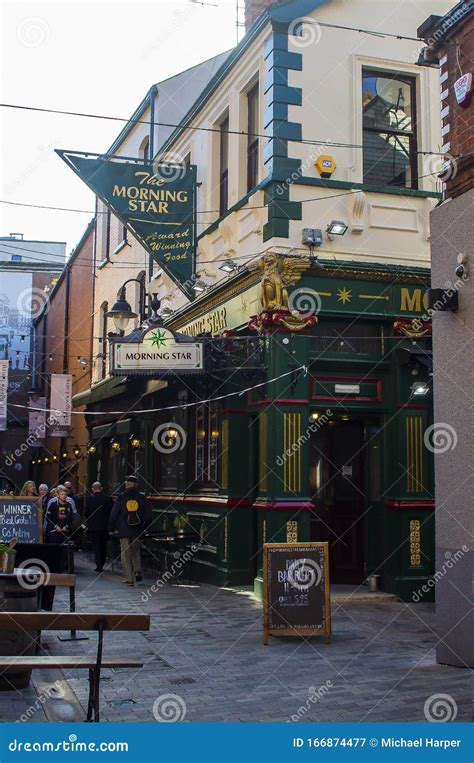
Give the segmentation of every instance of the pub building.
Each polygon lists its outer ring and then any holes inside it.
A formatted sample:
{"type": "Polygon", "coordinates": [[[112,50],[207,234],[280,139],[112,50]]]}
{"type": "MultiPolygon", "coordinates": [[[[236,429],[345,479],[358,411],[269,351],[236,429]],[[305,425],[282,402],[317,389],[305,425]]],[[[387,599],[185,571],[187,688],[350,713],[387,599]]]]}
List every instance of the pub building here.
{"type": "MultiPolygon", "coordinates": [[[[373,269],[352,263],[313,269],[307,261],[294,286],[288,289],[288,303],[297,289],[321,308],[318,315],[290,313],[284,304],[265,308],[279,288],[292,259],[280,259],[281,272],[268,277],[255,268],[230,279],[166,325],[179,335],[202,339],[204,347],[204,373],[141,376],[111,377],[106,390],[89,393],[88,412],[124,411],[123,416],[97,417],[90,429],[90,440],[98,445],[90,460],[90,482],[97,478],[116,491],[127,472],[134,469],[140,476],[142,489],[152,497],[155,531],[173,530],[178,513],[203,541],[191,563],[192,578],[221,585],[260,584],[261,549],[264,542],[329,541],[332,582],[360,584],[369,574],[381,574],[381,588],[408,599],[433,570],[433,481],[431,452],[423,445],[423,434],[432,421],[430,325],[423,308],[423,296],[429,283],[429,273],[420,269],[373,269]],[[141,415],[126,414],[131,410],[165,409],[141,415]]],[[[150,565],[160,548],[150,538],[150,565]]]]}
{"type": "MultiPolygon", "coordinates": [[[[148,566],[156,568],[163,551],[157,536],[183,527],[192,530],[198,542],[185,576],[218,585],[261,585],[262,545],[266,542],[329,541],[331,582],[360,585],[369,575],[380,575],[380,588],[408,600],[433,573],[434,515],[432,449],[428,438],[432,421],[430,319],[425,294],[430,282],[429,213],[440,198],[435,151],[440,144],[436,70],[415,65],[412,42],[323,27],[316,44],[303,44],[317,22],[356,28],[384,28],[383,8],[357,0],[339,6],[313,0],[261,4],[247,1],[247,32],[235,49],[207,62],[199,86],[180,99],[179,127],[164,134],[158,124],[173,122],[166,110],[166,82],[155,86],[110,148],[109,156],[139,157],[147,168],[182,157],[183,180],[196,173],[196,261],[161,256],[148,244],[163,241],[158,235],[135,237],[125,228],[127,192],[108,195],[99,188],[94,290],[94,367],[91,388],[73,397],[74,409],[86,412],[89,435],[88,484],[98,478],[112,494],[120,490],[125,475],[134,470],[154,507],[153,536],[146,540],[148,566]],[[168,343],[202,351],[202,365],[184,368],[158,351],[168,343]],[[122,322],[116,304],[127,309],[133,323],[122,322]],[[146,314],[144,293],[154,304],[152,318],[146,314]],[[110,336],[116,316],[120,336],[110,336]],[[128,341],[136,347],[121,358],[128,341]]],[[[400,34],[411,35],[422,15],[410,3],[398,17],[400,34]]],[[[184,72],[174,79],[173,92],[186,80],[184,72]]]]}

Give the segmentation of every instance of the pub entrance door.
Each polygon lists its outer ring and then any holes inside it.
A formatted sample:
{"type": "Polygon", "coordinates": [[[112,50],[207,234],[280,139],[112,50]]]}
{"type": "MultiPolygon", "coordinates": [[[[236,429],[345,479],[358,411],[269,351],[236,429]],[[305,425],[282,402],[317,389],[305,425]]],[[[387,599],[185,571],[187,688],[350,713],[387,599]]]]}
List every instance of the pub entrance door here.
{"type": "Polygon", "coordinates": [[[364,514],[368,506],[367,493],[369,464],[365,445],[366,423],[363,417],[344,415],[323,425],[311,435],[310,472],[310,482],[313,506],[310,529],[310,540],[315,541],[325,541],[329,542],[330,578],[332,583],[360,584],[365,579],[365,523],[364,514]]]}

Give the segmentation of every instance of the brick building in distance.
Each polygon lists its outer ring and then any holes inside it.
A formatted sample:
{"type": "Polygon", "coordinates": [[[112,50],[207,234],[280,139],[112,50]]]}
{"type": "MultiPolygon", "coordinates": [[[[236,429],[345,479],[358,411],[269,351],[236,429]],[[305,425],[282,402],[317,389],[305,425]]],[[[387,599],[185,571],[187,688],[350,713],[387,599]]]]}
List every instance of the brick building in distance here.
{"type": "Polygon", "coordinates": [[[439,662],[463,667],[474,666],[474,617],[472,581],[473,556],[472,535],[472,497],[474,489],[472,434],[474,423],[472,399],[472,370],[474,363],[474,291],[472,278],[474,227],[474,102],[473,91],[474,69],[474,0],[459,3],[443,16],[430,16],[417,31],[428,44],[422,56],[427,64],[440,66],[440,88],[443,149],[446,155],[444,200],[431,213],[432,289],[450,290],[458,300],[458,310],[450,310],[448,304],[433,313],[433,328],[435,427],[433,439],[436,477],[436,598],[438,636],[437,658],[439,662]]]}
{"type": "MultiPolygon", "coordinates": [[[[36,393],[32,401],[45,398],[47,409],[51,407],[51,378],[53,374],[70,374],[72,378],[72,396],[76,395],[89,388],[92,368],[94,268],[95,238],[95,219],[88,225],[43,308],[34,323],[35,357],[33,380],[36,393]]],[[[46,435],[34,459],[32,477],[38,484],[44,482],[51,487],[67,480],[73,483],[74,492],[84,493],[85,489],[88,449],[88,439],[85,417],[72,414],[71,425],[65,437],[51,436],[51,429],[47,426],[46,435]]]]}

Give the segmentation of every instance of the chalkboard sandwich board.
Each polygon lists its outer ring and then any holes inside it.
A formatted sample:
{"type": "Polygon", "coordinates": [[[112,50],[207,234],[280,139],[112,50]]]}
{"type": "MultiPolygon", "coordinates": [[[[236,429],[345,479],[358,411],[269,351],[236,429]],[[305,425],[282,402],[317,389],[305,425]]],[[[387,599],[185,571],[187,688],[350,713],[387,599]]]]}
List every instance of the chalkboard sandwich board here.
{"type": "Polygon", "coordinates": [[[0,496],[0,543],[7,543],[15,537],[19,543],[42,543],[42,502],[40,497],[8,496],[0,496]]]}
{"type": "Polygon", "coordinates": [[[324,635],[328,644],[331,634],[328,544],[321,542],[307,542],[309,543],[264,544],[263,551],[263,644],[268,644],[268,635],[324,635]]]}

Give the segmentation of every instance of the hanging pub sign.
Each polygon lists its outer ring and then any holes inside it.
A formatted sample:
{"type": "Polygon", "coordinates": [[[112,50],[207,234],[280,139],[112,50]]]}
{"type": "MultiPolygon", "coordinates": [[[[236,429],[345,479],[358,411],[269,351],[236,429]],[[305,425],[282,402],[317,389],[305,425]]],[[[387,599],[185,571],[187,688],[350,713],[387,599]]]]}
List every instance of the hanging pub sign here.
{"type": "Polygon", "coordinates": [[[329,580],[328,544],[321,542],[296,543],[266,543],[263,547],[263,644],[268,644],[268,635],[292,635],[301,636],[324,635],[328,644],[331,634],[331,626],[329,580]]]}
{"type": "Polygon", "coordinates": [[[133,332],[126,337],[113,337],[110,342],[111,352],[110,374],[115,376],[126,375],[176,375],[203,372],[204,366],[203,343],[190,341],[188,337],[178,335],[160,325],[156,325],[151,327],[133,332]]]}
{"type": "Polygon", "coordinates": [[[130,231],[190,300],[194,299],[196,207],[196,165],[158,163],[145,164],[136,160],[122,157],[106,157],[99,155],[56,150],[61,157],[130,231]]]}

